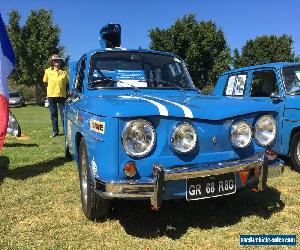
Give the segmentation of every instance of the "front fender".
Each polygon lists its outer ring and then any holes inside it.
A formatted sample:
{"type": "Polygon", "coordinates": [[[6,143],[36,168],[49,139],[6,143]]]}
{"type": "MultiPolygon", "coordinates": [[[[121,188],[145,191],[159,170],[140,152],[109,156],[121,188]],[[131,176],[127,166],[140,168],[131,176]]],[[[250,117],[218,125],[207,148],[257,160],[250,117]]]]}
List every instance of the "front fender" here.
{"type": "Polygon", "coordinates": [[[290,148],[290,141],[294,133],[299,130],[300,132],[300,110],[298,109],[286,109],[285,111],[284,118],[282,122],[282,130],[280,134],[281,134],[281,142],[282,140],[281,147],[279,153],[283,155],[288,156],[290,148]]]}

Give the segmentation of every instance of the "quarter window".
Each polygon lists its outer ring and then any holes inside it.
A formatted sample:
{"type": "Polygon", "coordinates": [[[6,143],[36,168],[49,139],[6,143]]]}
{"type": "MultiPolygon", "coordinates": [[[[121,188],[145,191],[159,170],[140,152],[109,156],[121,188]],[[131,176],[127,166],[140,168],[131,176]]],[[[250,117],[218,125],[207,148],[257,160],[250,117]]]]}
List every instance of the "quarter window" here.
{"type": "Polygon", "coordinates": [[[253,75],[251,87],[251,96],[254,97],[270,97],[271,93],[276,92],[278,92],[278,90],[276,82],[276,76],[274,72],[275,71],[269,70],[271,71],[262,71],[254,72],[253,75]]]}
{"type": "Polygon", "coordinates": [[[233,75],[229,77],[227,81],[227,85],[225,93],[226,96],[243,96],[247,77],[247,74],[240,74],[236,75],[233,75]]]}

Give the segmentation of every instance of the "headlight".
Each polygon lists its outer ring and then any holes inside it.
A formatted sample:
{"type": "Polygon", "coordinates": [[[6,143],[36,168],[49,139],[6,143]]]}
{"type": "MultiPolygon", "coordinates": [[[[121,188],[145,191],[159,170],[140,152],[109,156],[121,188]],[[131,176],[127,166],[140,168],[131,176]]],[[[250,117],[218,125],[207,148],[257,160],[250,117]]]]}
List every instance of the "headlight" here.
{"type": "Polygon", "coordinates": [[[243,148],[249,145],[252,139],[252,133],[250,125],[247,122],[243,121],[238,121],[240,122],[233,123],[233,124],[230,131],[230,138],[233,145],[235,147],[239,148],[243,148]]]}
{"type": "Polygon", "coordinates": [[[133,120],[129,122],[127,122],[122,136],[122,142],[125,150],[128,155],[135,157],[142,157],[146,155],[151,151],[154,146],[156,138],[155,131],[153,127],[148,121],[140,119],[136,119],[138,120],[133,120]]]}
{"type": "Polygon", "coordinates": [[[263,146],[267,146],[271,144],[274,140],[276,136],[276,123],[274,119],[271,115],[264,115],[258,119],[255,125],[254,134],[256,140],[259,145],[263,146]]]}
{"type": "Polygon", "coordinates": [[[192,124],[185,122],[181,123],[179,123],[174,129],[172,133],[171,139],[171,143],[173,147],[174,150],[179,153],[185,153],[189,152],[195,148],[197,141],[197,134],[195,129],[192,124]]]}

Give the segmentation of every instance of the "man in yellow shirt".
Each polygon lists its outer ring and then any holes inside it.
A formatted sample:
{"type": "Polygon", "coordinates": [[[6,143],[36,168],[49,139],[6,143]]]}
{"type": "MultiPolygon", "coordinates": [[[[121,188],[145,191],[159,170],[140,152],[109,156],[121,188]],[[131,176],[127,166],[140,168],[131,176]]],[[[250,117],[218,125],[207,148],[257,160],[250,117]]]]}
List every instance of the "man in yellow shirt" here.
{"type": "Polygon", "coordinates": [[[60,113],[62,124],[63,126],[63,116],[64,104],[66,99],[66,95],[68,83],[68,76],[67,72],[61,69],[61,65],[63,61],[57,54],[53,54],[51,58],[51,67],[46,69],[44,74],[43,81],[47,87],[47,96],[49,103],[49,107],[52,124],[52,129],[53,129],[51,137],[57,136],[59,132],[58,123],[58,108],[60,113]]]}

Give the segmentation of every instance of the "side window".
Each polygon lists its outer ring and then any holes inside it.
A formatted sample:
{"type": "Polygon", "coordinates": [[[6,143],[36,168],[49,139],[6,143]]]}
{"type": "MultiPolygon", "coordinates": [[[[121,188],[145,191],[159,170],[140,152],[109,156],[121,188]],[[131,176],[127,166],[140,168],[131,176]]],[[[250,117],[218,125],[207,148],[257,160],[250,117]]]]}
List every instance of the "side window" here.
{"type": "Polygon", "coordinates": [[[227,96],[242,96],[244,95],[244,91],[247,78],[247,74],[245,73],[243,74],[231,75],[227,80],[227,82],[225,92],[224,94],[227,96]]]}
{"type": "Polygon", "coordinates": [[[271,93],[276,92],[278,92],[278,87],[276,83],[276,76],[274,72],[275,71],[270,70],[268,71],[258,71],[253,73],[252,81],[251,86],[251,94],[249,94],[253,97],[270,97],[271,93]]]}
{"type": "Polygon", "coordinates": [[[82,92],[83,80],[84,80],[85,72],[86,58],[84,57],[80,59],[76,67],[76,73],[75,84],[75,88],[80,92],[82,92]]]}

